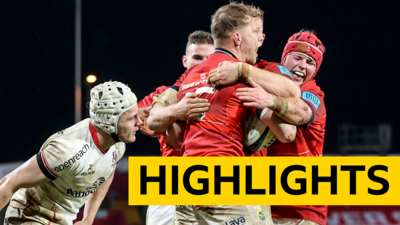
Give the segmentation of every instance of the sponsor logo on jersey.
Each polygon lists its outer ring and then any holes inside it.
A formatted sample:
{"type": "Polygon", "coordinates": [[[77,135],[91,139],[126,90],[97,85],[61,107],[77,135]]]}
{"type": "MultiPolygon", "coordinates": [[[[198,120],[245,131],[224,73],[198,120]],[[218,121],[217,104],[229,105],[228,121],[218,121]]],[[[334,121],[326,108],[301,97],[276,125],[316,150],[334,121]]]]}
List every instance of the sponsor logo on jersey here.
{"type": "Polygon", "coordinates": [[[91,171],[89,172],[85,172],[81,173],[81,176],[87,176],[95,173],[95,171],[91,171]]]}
{"type": "Polygon", "coordinates": [[[64,162],[58,166],[54,168],[54,171],[59,172],[75,163],[76,161],[80,160],[83,156],[88,150],[89,149],[89,145],[87,144],[85,144],[81,150],[72,157],[64,162]]]}
{"type": "Polygon", "coordinates": [[[93,164],[89,164],[89,167],[87,171],[82,173],[81,172],[81,176],[85,176],[90,175],[95,173],[94,169],[92,172],[92,170],[93,164]]]}
{"type": "Polygon", "coordinates": [[[257,215],[259,219],[264,221],[266,218],[263,212],[262,211],[261,207],[258,211],[257,215]]]}
{"type": "Polygon", "coordinates": [[[200,79],[203,79],[201,80],[206,79],[206,77],[207,73],[203,73],[201,74],[200,75],[200,79]]]}
{"type": "Polygon", "coordinates": [[[207,84],[206,76],[205,78],[200,80],[201,81],[196,81],[188,84],[184,84],[182,87],[182,91],[183,90],[193,87],[198,86],[203,84],[207,84]]]}
{"type": "Polygon", "coordinates": [[[117,152],[115,149],[114,152],[112,154],[113,159],[112,160],[112,166],[111,164],[112,167],[116,165],[117,164],[118,156],[117,152]]]}
{"type": "Polygon", "coordinates": [[[104,177],[100,177],[89,187],[85,188],[85,190],[83,191],[75,191],[71,189],[67,189],[67,194],[68,194],[74,197],[84,197],[89,195],[90,194],[94,193],[101,184],[105,182],[105,178],[104,177]]]}
{"type": "Polygon", "coordinates": [[[288,75],[293,78],[292,74],[291,73],[286,67],[279,65],[277,65],[278,68],[281,74],[285,74],[288,75]]]}
{"type": "Polygon", "coordinates": [[[240,217],[234,220],[228,221],[230,222],[225,222],[225,225],[235,225],[244,224],[246,220],[245,219],[243,216],[241,217],[240,217]]]}
{"type": "Polygon", "coordinates": [[[308,101],[313,104],[316,110],[318,110],[319,107],[321,103],[320,99],[314,94],[310,92],[306,91],[302,92],[302,97],[303,99],[308,101]]]}

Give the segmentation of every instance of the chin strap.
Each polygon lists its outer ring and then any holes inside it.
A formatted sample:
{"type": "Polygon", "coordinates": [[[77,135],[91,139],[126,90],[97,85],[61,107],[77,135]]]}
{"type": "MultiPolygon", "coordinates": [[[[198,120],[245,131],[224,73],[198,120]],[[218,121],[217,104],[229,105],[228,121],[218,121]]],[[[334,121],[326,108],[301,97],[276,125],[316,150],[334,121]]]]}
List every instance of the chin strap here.
{"type": "Polygon", "coordinates": [[[117,134],[113,133],[110,134],[112,138],[116,143],[121,142],[119,139],[117,134]]]}

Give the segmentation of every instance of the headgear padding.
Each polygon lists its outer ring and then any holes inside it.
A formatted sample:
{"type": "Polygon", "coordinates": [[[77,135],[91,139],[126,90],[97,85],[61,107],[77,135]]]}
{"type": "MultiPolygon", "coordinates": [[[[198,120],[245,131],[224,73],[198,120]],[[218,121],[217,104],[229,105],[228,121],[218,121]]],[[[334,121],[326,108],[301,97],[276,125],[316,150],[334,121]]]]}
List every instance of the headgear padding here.
{"type": "Polygon", "coordinates": [[[321,41],[314,34],[307,32],[298,32],[291,36],[288,40],[288,42],[285,47],[282,54],[281,63],[284,64],[285,59],[288,54],[292,52],[296,52],[304,54],[312,58],[316,63],[316,69],[314,74],[309,78],[304,81],[310,80],[314,78],[321,65],[324,51],[325,51],[321,41]]]}
{"type": "Polygon", "coordinates": [[[137,103],[137,98],[134,93],[132,93],[131,89],[124,84],[119,82],[113,81],[115,82],[107,82],[98,85],[91,89],[90,96],[91,96],[90,107],[90,116],[96,125],[106,132],[110,134],[114,133],[118,134],[117,126],[120,116],[126,111],[134,107],[137,103]]]}

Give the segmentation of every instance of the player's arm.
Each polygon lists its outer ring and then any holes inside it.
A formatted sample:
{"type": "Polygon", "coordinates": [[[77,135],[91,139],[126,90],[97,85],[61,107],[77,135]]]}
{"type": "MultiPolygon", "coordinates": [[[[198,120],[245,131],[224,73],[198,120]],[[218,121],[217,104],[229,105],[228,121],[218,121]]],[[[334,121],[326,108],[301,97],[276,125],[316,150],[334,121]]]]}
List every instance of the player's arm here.
{"type": "Polygon", "coordinates": [[[89,197],[85,204],[84,210],[84,214],[82,220],[74,224],[75,225],[82,225],[86,224],[90,225],[93,224],[94,219],[97,212],[100,206],[108,191],[113,179],[115,172],[116,167],[115,166],[114,170],[108,179],[98,187],[96,191],[89,197]]]}
{"type": "Polygon", "coordinates": [[[301,94],[299,86],[289,79],[284,76],[264,70],[253,67],[245,63],[232,62],[228,61],[223,61],[225,62],[220,63],[218,67],[210,72],[208,79],[208,83],[211,83],[217,86],[221,85],[224,86],[234,83],[238,81],[247,83],[249,76],[260,85],[265,90],[269,93],[284,97],[293,97],[295,98],[300,97],[301,94]]]}
{"type": "Polygon", "coordinates": [[[142,121],[143,121],[142,125],[139,126],[140,131],[144,134],[153,137],[157,137],[161,135],[165,135],[165,132],[157,132],[149,129],[147,121],[150,113],[151,106],[149,106],[140,108],[138,114],[142,121]]]}
{"type": "Polygon", "coordinates": [[[237,89],[237,94],[240,100],[245,101],[244,105],[246,106],[260,108],[260,109],[267,108],[271,110],[278,116],[284,120],[291,124],[297,125],[301,125],[306,124],[311,120],[313,113],[309,105],[305,101],[300,98],[286,98],[274,95],[269,93],[262,89],[255,87],[259,85],[252,80],[250,77],[249,82],[254,88],[241,88],[237,89]]]}
{"type": "Polygon", "coordinates": [[[21,188],[25,188],[34,187],[45,183],[51,180],[45,176],[41,170],[37,161],[36,155],[30,158],[30,159],[7,175],[0,180],[0,210],[2,210],[10,200],[12,196],[17,190],[21,188]]]}
{"type": "Polygon", "coordinates": [[[283,120],[270,110],[267,109],[265,110],[269,110],[264,114],[262,115],[261,119],[272,131],[280,142],[285,143],[289,143],[294,141],[296,134],[297,129],[296,126],[289,123],[283,120]]]}
{"type": "Polygon", "coordinates": [[[313,115],[312,109],[310,107],[303,99],[299,98],[289,98],[275,97],[277,98],[277,102],[275,110],[273,106],[268,108],[273,109],[274,113],[281,118],[289,123],[296,125],[301,125],[308,124],[311,119],[313,115]],[[286,104],[287,106],[286,113],[284,109],[284,108],[286,104]]]}
{"type": "Polygon", "coordinates": [[[249,107],[254,107],[258,109],[265,109],[262,111],[267,113],[261,115],[261,120],[269,126],[276,136],[278,140],[284,143],[292,142],[296,135],[296,126],[289,123],[278,117],[273,111],[268,109],[268,106],[274,105],[274,96],[266,92],[263,88],[250,78],[248,83],[253,87],[245,88],[238,88],[236,94],[238,98],[244,101],[243,105],[249,107]]]}
{"type": "Polygon", "coordinates": [[[154,100],[155,99],[166,90],[170,87],[164,86],[160,86],[154,91],[145,97],[137,103],[138,107],[138,114],[141,119],[143,123],[139,128],[143,134],[153,137],[157,137],[161,135],[164,135],[164,132],[156,132],[152,130],[150,130],[147,124],[147,118],[149,117],[150,109],[151,111],[151,106],[154,100]]]}
{"type": "Polygon", "coordinates": [[[166,142],[167,146],[180,151],[183,143],[184,130],[186,126],[186,122],[184,121],[177,121],[170,126],[166,133],[166,142]]]}
{"type": "Polygon", "coordinates": [[[180,120],[184,121],[197,118],[197,115],[207,112],[209,110],[210,104],[207,99],[203,99],[197,98],[197,93],[190,93],[187,95],[177,103],[176,102],[177,91],[171,88],[169,88],[164,92],[153,102],[153,106],[150,112],[150,115],[147,122],[150,129],[159,132],[163,132],[169,128],[175,121],[180,120]]]}

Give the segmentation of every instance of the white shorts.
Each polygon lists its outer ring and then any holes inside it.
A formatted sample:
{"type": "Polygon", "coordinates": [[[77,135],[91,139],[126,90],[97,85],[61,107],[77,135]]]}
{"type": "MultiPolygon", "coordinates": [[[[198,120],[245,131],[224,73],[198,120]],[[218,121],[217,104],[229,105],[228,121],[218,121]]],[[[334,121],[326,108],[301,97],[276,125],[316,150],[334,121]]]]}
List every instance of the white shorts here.
{"type": "Polygon", "coordinates": [[[149,206],[147,210],[146,221],[146,225],[171,225],[173,217],[175,213],[175,205],[149,205],[149,206]]]}
{"type": "Polygon", "coordinates": [[[172,225],[229,225],[233,224],[248,225],[273,225],[272,219],[271,217],[270,206],[260,205],[244,206],[246,205],[178,205],[176,207],[176,211],[172,225]]]}
{"type": "MultiPolygon", "coordinates": [[[[32,203],[28,207],[18,202],[11,200],[6,212],[4,221],[4,225],[45,225],[49,224],[56,225],[65,225],[69,223],[64,220],[58,221],[55,222],[54,213],[51,211],[32,203]]],[[[72,220],[71,223],[72,225],[72,220]]]]}

